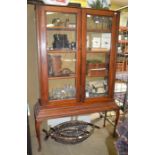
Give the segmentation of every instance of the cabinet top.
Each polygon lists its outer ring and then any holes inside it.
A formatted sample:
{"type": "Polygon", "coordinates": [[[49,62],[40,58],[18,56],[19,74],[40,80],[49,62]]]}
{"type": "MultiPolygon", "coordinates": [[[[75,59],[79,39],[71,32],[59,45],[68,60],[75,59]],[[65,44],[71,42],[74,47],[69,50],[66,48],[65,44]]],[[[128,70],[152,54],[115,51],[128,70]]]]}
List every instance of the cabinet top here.
{"type": "Polygon", "coordinates": [[[42,4],[38,4],[37,3],[36,8],[42,8],[43,9],[44,8],[46,10],[55,9],[53,8],[61,9],[59,10],[63,12],[63,9],[73,9],[78,10],[93,11],[100,11],[105,12],[109,13],[107,12],[111,13],[120,14],[120,11],[109,10],[103,9],[88,8],[75,7],[71,6],[60,6],[52,5],[42,4]]]}

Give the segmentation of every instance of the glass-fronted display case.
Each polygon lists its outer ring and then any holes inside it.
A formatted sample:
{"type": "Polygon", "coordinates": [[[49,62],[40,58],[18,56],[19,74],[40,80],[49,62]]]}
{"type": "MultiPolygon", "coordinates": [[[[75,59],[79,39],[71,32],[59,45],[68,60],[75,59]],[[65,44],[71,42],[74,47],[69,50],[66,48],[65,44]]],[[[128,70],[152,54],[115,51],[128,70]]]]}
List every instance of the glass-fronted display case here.
{"type": "Polygon", "coordinates": [[[37,31],[38,51],[39,80],[40,88],[40,96],[37,103],[36,102],[34,110],[35,116],[35,122],[36,132],[39,144],[39,148],[41,148],[40,127],[42,121],[52,118],[64,117],[69,116],[74,116],[91,113],[112,110],[116,112],[115,129],[119,116],[119,109],[114,100],[114,91],[116,55],[118,37],[119,21],[119,12],[106,10],[101,10],[86,8],[78,8],[59,6],[36,5],[36,10],[37,31]]]}

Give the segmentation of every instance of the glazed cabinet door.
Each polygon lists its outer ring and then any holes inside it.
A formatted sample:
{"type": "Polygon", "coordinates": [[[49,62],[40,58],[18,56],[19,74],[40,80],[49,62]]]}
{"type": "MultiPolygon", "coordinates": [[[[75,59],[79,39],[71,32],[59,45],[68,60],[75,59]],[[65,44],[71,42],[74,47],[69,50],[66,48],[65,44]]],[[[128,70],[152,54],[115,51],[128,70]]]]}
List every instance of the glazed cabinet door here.
{"type": "Polygon", "coordinates": [[[79,9],[68,8],[64,7],[41,6],[37,8],[37,14],[39,23],[38,32],[39,40],[38,40],[40,47],[39,51],[40,57],[40,78],[41,84],[40,82],[41,90],[41,103],[45,104],[48,103],[71,103],[69,102],[75,103],[80,101],[80,60],[80,39],[81,33],[79,28],[80,26],[80,21],[81,13],[79,9]]]}
{"type": "Polygon", "coordinates": [[[82,13],[82,59],[82,67],[83,65],[82,72],[82,88],[83,86],[82,93],[82,98],[83,102],[92,102],[90,101],[98,102],[107,100],[111,101],[113,97],[114,82],[115,68],[116,46],[117,39],[117,33],[118,21],[119,15],[115,12],[104,11],[85,9],[82,13]]]}

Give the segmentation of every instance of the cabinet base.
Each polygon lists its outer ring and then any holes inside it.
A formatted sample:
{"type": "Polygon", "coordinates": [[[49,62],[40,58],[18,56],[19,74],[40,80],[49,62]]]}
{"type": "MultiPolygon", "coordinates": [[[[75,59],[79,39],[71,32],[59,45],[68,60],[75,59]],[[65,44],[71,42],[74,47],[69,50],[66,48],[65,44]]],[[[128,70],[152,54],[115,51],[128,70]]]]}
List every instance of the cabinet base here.
{"type": "Polygon", "coordinates": [[[38,151],[41,151],[41,144],[40,131],[41,123],[46,120],[48,119],[64,117],[71,116],[87,114],[98,112],[116,111],[116,117],[115,122],[113,135],[115,136],[116,134],[116,127],[118,122],[119,116],[119,108],[115,103],[115,102],[96,103],[90,103],[92,104],[84,103],[78,103],[76,106],[71,104],[72,105],[65,107],[67,106],[53,106],[52,108],[52,105],[43,105],[43,107],[40,103],[40,100],[37,100],[39,101],[35,104],[34,109],[35,122],[36,134],[39,146],[38,151]]]}

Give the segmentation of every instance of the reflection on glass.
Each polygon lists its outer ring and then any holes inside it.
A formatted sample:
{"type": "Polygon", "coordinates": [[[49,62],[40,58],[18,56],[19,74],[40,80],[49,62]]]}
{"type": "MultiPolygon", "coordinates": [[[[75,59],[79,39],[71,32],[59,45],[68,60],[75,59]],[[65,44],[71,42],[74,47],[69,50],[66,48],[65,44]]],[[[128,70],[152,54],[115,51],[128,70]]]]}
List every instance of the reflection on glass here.
{"type": "Polygon", "coordinates": [[[76,14],[71,14],[55,12],[46,12],[46,43],[48,58],[48,71],[49,83],[48,87],[49,95],[49,100],[53,100],[70,99],[75,98],[76,92],[76,51],[77,47],[76,38],[76,14]]]}
{"type": "Polygon", "coordinates": [[[107,96],[108,94],[108,80],[109,70],[109,55],[111,48],[111,34],[112,18],[110,17],[99,16],[87,15],[87,35],[86,39],[87,43],[86,47],[87,51],[86,60],[86,88],[85,92],[86,98],[93,97],[107,96]]]}

